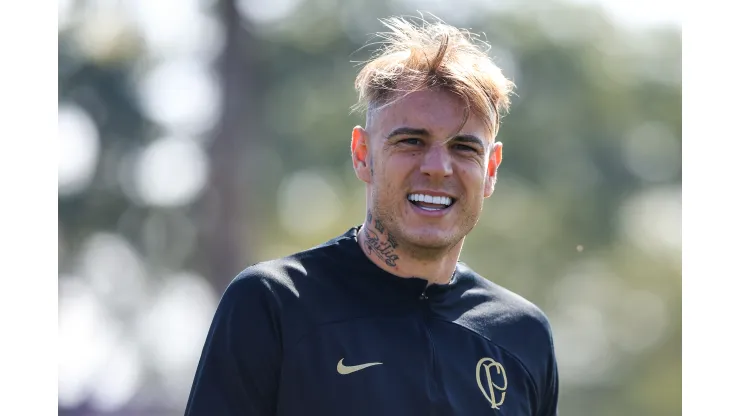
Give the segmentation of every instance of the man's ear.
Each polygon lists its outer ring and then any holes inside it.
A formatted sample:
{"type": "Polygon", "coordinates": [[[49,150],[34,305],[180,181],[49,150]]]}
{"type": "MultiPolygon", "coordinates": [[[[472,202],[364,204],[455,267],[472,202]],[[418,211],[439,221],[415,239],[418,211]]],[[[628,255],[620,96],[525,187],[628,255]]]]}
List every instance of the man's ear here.
{"type": "Polygon", "coordinates": [[[355,126],[352,131],[351,149],[353,165],[357,177],[364,182],[370,183],[372,178],[370,156],[368,144],[369,140],[369,135],[366,130],[359,126],[355,126]]]}
{"type": "Polygon", "coordinates": [[[497,171],[502,161],[502,143],[496,142],[493,147],[490,153],[488,163],[488,168],[486,177],[484,193],[484,197],[487,198],[491,196],[493,192],[496,179],[497,171]]]}

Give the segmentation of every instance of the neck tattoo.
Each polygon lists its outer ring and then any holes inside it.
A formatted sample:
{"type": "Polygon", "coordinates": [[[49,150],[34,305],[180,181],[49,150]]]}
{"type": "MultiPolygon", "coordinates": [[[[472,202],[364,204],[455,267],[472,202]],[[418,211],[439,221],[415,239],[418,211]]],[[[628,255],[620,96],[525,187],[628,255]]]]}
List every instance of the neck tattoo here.
{"type": "MultiPolygon", "coordinates": [[[[396,261],[400,258],[394,251],[397,246],[397,243],[395,239],[389,232],[387,233],[383,224],[378,218],[375,218],[374,227],[378,232],[373,231],[368,228],[364,228],[364,233],[366,238],[365,242],[365,246],[369,252],[375,255],[389,266],[392,267],[396,267],[396,261]]],[[[372,214],[368,211],[368,224],[373,224],[373,219],[372,214]]]]}

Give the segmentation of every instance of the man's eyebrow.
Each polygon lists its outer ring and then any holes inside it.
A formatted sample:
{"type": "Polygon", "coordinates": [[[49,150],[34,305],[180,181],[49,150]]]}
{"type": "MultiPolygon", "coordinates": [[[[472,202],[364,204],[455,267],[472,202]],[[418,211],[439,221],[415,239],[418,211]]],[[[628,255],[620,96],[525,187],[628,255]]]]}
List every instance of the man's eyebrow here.
{"type": "Polygon", "coordinates": [[[474,135],[468,134],[458,135],[453,137],[448,140],[449,141],[461,143],[466,143],[479,145],[481,147],[486,147],[483,141],[478,137],[474,135]]]}
{"type": "Polygon", "coordinates": [[[387,139],[399,135],[404,135],[425,136],[429,136],[429,132],[425,129],[421,128],[403,127],[395,128],[391,133],[387,135],[387,139]]]}
{"type": "MultiPolygon", "coordinates": [[[[393,130],[387,137],[387,139],[398,135],[421,136],[427,137],[430,136],[429,131],[423,128],[404,127],[400,127],[393,130]]],[[[477,136],[470,134],[461,134],[449,138],[446,142],[468,143],[477,145],[481,147],[485,147],[485,142],[477,136]]]]}

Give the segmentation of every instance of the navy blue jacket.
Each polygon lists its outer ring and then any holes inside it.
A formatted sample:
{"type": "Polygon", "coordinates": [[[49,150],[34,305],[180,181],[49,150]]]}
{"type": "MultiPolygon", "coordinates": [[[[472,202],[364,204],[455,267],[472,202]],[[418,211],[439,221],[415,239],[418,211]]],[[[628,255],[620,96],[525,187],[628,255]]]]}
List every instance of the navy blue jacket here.
{"type": "Polygon", "coordinates": [[[324,244],[293,255],[253,265],[241,273],[227,288],[215,313],[195,376],[186,411],[187,416],[222,415],[226,416],[361,415],[375,416],[448,415],[551,416],[557,415],[559,380],[550,327],[542,311],[523,298],[479,276],[463,263],[459,263],[449,285],[430,285],[420,278],[400,278],[379,268],[367,258],[356,240],[359,226],[324,244]]]}

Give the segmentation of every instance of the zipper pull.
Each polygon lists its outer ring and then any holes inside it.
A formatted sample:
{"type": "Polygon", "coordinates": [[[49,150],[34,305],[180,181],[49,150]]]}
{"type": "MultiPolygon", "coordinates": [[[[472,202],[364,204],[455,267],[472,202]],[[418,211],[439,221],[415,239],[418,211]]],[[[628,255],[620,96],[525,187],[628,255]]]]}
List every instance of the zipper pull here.
{"type": "Polygon", "coordinates": [[[421,300],[428,300],[428,297],[425,292],[422,292],[419,298],[421,300]]]}

